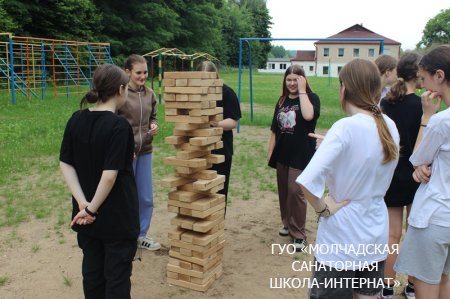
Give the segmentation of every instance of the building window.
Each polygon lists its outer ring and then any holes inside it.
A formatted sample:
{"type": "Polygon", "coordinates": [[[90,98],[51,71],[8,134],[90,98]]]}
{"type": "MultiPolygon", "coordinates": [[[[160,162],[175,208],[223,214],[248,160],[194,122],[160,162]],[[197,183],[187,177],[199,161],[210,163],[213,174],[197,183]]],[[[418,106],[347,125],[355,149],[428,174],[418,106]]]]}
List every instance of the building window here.
{"type": "Polygon", "coordinates": [[[375,49],[371,48],[372,49],[368,49],[368,57],[374,57],[375,55],[375,49]]]}
{"type": "Polygon", "coordinates": [[[309,66],[309,71],[313,72],[314,70],[314,66],[309,66]]]}
{"type": "Polygon", "coordinates": [[[353,51],[353,57],[359,57],[359,48],[354,48],[353,51]]]}
{"type": "Polygon", "coordinates": [[[343,57],[344,55],[344,48],[339,48],[338,51],[338,55],[339,57],[343,57]]]}
{"type": "Polygon", "coordinates": [[[269,67],[267,68],[271,69],[275,69],[275,64],[273,63],[269,63],[269,67]]]}
{"type": "Polygon", "coordinates": [[[324,47],[323,52],[324,57],[328,57],[329,55],[329,48],[325,48],[324,47]]]}
{"type": "Polygon", "coordinates": [[[286,68],[287,65],[282,63],[281,65],[280,63],[280,69],[286,69],[287,67],[286,68]]]}
{"type": "Polygon", "coordinates": [[[328,75],[329,73],[329,67],[327,66],[323,66],[323,75],[328,75]]]}
{"type": "Polygon", "coordinates": [[[342,69],[342,66],[338,66],[337,71],[338,71],[338,75],[342,69]]]}

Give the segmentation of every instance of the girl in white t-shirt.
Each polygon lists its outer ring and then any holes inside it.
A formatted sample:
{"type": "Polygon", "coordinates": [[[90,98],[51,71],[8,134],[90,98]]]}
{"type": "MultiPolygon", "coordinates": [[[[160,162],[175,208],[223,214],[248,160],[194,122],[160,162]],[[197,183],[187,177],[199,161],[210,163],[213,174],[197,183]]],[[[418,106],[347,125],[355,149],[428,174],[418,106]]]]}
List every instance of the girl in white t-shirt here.
{"type": "Polygon", "coordinates": [[[310,289],[310,298],[375,298],[381,289],[384,263],[388,253],[388,217],[384,196],[389,186],[398,160],[399,142],[399,135],[394,122],[386,116],[382,114],[377,104],[380,96],[381,85],[379,72],[375,64],[367,60],[355,59],[344,66],[339,75],[341,83],[340,92],[341,107],[348,116],[336,122],[327,133],[322,143],[306,168],[296,181],[301,187],[307,200],[314,208],[320,218],[316,241],[315,253],[316,267],[313,276],[313,283],[310,289]],[[330,195],[322,199],[325,189],[328,184],[330,195]],[[327,282],[335,287],[323,287],[327,282]]]}
{"type": "Polygon", "coordinates": [[[409,225],[402,248],[394,268],[398,272],[405,273],[415,277],[415,299],[447,299],[450,295],[450,146],[450,108],[437,113],[443,100],[447,106],[450,106],[450,45],[443,45],[432,50],[424,56],[419,64],[419,76],[423,81],[423,85],[427,90],[422,96],[423,115],[415,149],[409,161],[416,167],[412,177],[421,184],[415,195],[411,211],[408,220],[409,225]]]}

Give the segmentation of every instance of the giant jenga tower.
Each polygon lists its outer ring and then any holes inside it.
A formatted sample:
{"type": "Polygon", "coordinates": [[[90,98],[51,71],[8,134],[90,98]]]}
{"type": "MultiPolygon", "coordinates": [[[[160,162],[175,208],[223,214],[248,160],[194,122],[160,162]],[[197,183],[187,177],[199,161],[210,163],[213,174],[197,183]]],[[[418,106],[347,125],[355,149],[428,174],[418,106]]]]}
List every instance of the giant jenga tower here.
{"type": "Polygon", "coordinates": [[[223,144],[221,140],[222,128],[218,127],[210,127],[210,121],[219,121],[223,119],[223,111],[221,107],[216,107],[216,101],[222,100],[222,91],[223,81],[217,78],[216,72],[165,72],[163,82],[165,89],[165,121],[175,123],[173,135],[166,138],[166,143],[171,144],[177,149],[176,156],[166,157],[165,164],[175,166],[175,173],[170,177],[161,181],[163,186],[177,188],[168,194],[168,211],[178,214],[171,220],[172,227],[169,233],[170,248],[167,269],[167,282],[176,285],[199,291],[206,291],[222,273],[222,262],[224,243],[224,222],[225,196],[216,193],[223,188],[225,177],[209,169],[214,164],[224,162],[224,155],[211,155],[211,150],[222,148],[223,144]]]}

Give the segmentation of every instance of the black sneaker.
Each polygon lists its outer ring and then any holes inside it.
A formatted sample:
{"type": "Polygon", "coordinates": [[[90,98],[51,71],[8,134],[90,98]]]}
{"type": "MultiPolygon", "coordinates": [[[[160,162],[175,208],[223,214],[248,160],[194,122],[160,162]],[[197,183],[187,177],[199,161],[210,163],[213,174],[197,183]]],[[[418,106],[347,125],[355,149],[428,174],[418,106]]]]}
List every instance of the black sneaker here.
{"type": "Polygon", "coordinates": [[[279,234],[280,236],[284,236],[284,237],[289,235],[289,232],[287,227],[284,227],[279,230],[279,234]]]}
{"type": "Polygon", "coordinates": [[[299,252],[303,250],[307,245],[306,241],[303,239],[295,239],[294,238],[293,243],[296,249],[296,252],[299,252]]]}

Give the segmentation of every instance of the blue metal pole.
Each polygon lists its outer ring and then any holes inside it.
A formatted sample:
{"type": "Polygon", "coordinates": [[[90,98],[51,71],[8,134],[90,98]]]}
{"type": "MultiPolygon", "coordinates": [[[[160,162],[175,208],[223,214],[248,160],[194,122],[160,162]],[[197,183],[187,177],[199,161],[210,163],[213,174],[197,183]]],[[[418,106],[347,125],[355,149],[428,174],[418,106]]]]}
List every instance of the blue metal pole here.
{"type": "Polygon", "coordinates": [[[12,35],[10,35],[9,38],[9,44],[10,64],[10,75],[12,103],[14,106],[16,102],[15,87],[15,82],[14,63],[13,44],[12,35]]]}
{"type": "Polygon", "coordinates": [[[252,82],[252,53],[251,46],[248,40],[246,42],[248,46],[249,64],[249,79],[250,89],[249,87],[250,93],[250,107],[251,119],[251,123],[253,123],[254,116],[253,109],[253,101],[252,82]]]}
{"type": "MultiPolygon", "coordinates": [[[[239,60],[238,79],[238,97],[239,105],[241,102],[241,90],[242,72],[242,38],[240,38],[239,45],[239,60]]],[[[238,122],[237,127],[237,131],[239,134],[240,130],[240,122],[238,122]]]]}

